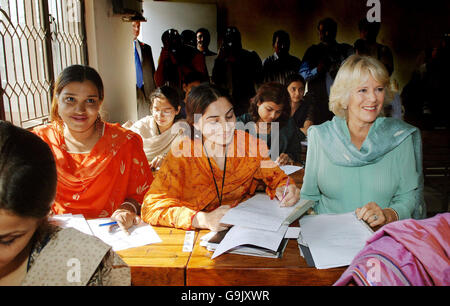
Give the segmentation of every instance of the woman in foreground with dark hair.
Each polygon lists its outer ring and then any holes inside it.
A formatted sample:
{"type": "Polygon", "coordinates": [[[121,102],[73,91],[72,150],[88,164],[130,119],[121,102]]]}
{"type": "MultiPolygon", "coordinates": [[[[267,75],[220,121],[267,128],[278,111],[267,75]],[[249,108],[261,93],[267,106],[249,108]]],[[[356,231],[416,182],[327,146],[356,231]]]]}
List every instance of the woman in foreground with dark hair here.
{"type": "Polygon", "coordinates": [[[110,247],[95,237],[84,234],[72,228],[63,229],[49,224],[47,220],[55,196],[57,183],[57,172],[55,162],[51,151],[45,142],[35,135],[4,121],[0,121],[0,286],[31,285],[37,286],[44,285],[130,285],[131,280],[129,267],[112,251],[110,247]]]}

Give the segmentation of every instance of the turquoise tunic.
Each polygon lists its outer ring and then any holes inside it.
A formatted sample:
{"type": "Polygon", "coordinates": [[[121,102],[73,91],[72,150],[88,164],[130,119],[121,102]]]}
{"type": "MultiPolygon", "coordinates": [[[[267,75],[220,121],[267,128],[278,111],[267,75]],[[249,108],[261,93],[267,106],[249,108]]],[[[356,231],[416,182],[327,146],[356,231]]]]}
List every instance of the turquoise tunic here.
{"type": "MultiPolygon", "coordinates": [[[[319,139],[319,132],[314,125],[308,132],[308,146],[305,173],[301,194],[301,199],[310,199],[317,202],[314,209],[317,214],[332,213],[344,213],[353,211],[373,201],[382,208],[390,207],[398,213],[400,219],[411,218],[417,201],[417,189],[419,185],[419,173],[417,169],[412,134],[408,136],[398,145],[391,150],[367,165],[353,166],[338,165],[330,159],[330,153],[326,154],[324,146],[319,139]]],[[[353,146],[345,120],[337,122],[342,129],[347,145],[353,146]]],[[[373,143],[368,144],[367,138],[360,150],[370,150],[373,143]]],[[[377,124],[373,124],[368,136],[374,135],[377,124]]],[[[332,153],[338,155],[346,154],[337,150],[332,153]]],[[[353,158],[347,155],[344,158],[353,158]]]]}

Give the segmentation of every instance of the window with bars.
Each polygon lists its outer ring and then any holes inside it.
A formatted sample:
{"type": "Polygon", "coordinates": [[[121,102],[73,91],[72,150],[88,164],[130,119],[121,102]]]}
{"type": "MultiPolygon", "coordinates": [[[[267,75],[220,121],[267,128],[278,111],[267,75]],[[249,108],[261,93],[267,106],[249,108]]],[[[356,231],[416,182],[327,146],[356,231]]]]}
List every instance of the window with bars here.
{"type": "Polygon", "coordinates": [[[0,0],[0,77],[1,81],[0,94],[0,119],[8,121],[24,128],[29,128],[47,122],[51,108],[51,89],[57,76],[65,67],[75,64],[87,64],[87,52],[84,22],[84,0],[0,0]]]}

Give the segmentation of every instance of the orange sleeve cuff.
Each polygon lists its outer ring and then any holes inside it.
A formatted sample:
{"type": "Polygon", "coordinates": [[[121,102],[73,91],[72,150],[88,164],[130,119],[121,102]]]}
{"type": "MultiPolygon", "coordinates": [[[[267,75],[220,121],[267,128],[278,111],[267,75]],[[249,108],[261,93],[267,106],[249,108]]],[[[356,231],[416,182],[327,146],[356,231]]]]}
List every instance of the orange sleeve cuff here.
{"type": "Polygon", "coordinates": [[[190,231],[193,230],[192,226],[193,220],[195,217],[199,212],[200,211],[196,211],[192,216],[190,221],[190,225],[188,229],[186,230],[190,231]]]}

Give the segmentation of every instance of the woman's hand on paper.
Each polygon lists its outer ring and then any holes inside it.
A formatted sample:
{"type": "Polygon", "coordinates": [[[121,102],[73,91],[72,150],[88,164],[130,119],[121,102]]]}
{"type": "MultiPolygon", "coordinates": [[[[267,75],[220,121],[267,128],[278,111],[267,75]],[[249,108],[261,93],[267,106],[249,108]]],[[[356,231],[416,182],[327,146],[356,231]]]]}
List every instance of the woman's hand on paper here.
{"type": "Polygon", "coordinates": [[[192,223],[192,227],[196,228],[207,229],[217,232],[225,230],[231,226],[225,224],[221,224],[220,221],[222,218],[231,208],[229,205],[223,205],[210,212],[198,212],[193,219],[192,223]]]}
{"type": "Polygon", "coordinates": [[[355,212],[358,219],[365,221],[371,227],[375,227],[384,225],[388,223],[388,219],[385,214],[385,211],[379,206],[374,202],[369,202],[364,206],[360,208],[357,208],[355,212]]]}
{"type": "Polygon", "coordinates": [[[295,186],[297,185],[291,184],[287,187],[286,194],[285,191],[286,186],[279,186],[276,190],[276,196],[280,202],[280,206],[285,207],[289,207],[294,205],[299,201],[300,197],[300,189],[295,186]],[[284,199],[283,197],[284,194],[284,199]]]}
{"type": "Polygon", "coordinates": [[[278,166],[291,165],[293,164],[293,160],[289,157],[289,155],[285,153],[281,153],[280,155],[275,162],[278,166]]]}
{"type": "Polygon", "coordinates": [[[135,214],[135,213],[130,211],[126,209],[119,209],[115,211],[111,217],[111,219],[115,220],[122,231],[124,231],[128,236],[129,234],[128,229],[134,225],[136,225],[140,223],[140,217],[135,214]]]}

